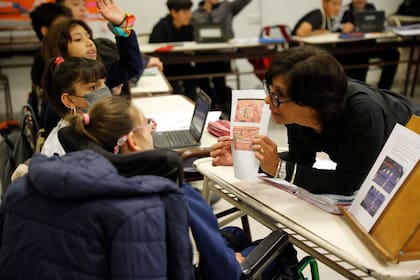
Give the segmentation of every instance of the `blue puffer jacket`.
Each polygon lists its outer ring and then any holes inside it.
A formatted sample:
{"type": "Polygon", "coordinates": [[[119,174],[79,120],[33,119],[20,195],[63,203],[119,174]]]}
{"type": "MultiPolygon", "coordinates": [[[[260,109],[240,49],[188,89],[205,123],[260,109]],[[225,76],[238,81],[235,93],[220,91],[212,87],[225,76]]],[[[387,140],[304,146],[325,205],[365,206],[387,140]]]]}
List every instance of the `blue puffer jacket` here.
{"type": "Polygon", "coordinates": [[[192,279],[192,251],[188,233],[189,225],[189,214],[180,188],[174,183],[164,178],[153,176],[139,176],[128,178],[120,177],[113,165],[100,156],[90,151],[81,151],[67,154],[61,157],[47,157],[35,154],[30,163],[28,175],[17,180],[10,185],[1,206],[0,219],[0,280],[35,279],[131,279],[192,279]]]}

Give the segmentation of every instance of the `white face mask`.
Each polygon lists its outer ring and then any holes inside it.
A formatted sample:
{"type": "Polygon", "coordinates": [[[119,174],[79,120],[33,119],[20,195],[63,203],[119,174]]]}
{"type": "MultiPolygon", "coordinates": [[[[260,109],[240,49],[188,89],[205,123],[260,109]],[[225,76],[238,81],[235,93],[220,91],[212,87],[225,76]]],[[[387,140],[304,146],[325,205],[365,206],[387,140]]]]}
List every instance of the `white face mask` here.
{"type": "Polygon", "coordinates": [[[90,106],[98,100],[103,98],[106,97],[112,96],[111,92],[107,86],[104,87],[98,90],[93,91],[90,93],[82,97],[85,98],[88,105],[86,108],[81,108],[79,109],[83,112],[87,112],[90,106]]]}

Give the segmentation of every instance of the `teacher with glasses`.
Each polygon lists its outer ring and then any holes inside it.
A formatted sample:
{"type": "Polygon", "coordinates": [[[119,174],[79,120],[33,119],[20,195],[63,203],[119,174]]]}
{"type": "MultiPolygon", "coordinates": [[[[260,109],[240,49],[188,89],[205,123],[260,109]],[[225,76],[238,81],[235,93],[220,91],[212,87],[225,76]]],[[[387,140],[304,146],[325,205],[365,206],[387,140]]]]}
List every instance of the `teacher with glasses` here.
{"type": "MultiPolygon", "coordinates": [[[[277,153],[277,144],[265,135],[255,135],[252,141],[256,157],[260,162],[260,166],[263,172],[271,176],[285,179],[313,193],[323,193],[351,195],[359,189],[396,123],[405,125],[413,114],[420,115],[420,106],[402,95],[378,88],[347,77],[341,65],[326,51],[311,46],[299,46],[279,53],[273,60],[264,80],[264,87],[266,94],[265,102],[270,105],[271,115],[276,124],[283,124],[287,127],[288,145],[288,152],[277,153]],[[328,170],[313,168],[317,152],[324,152],[337,164],[335,170],[328,170]]],[[[232,165],[230,137],[220,137],[217,143],[212,146],[213,165],[232,165]]]]}

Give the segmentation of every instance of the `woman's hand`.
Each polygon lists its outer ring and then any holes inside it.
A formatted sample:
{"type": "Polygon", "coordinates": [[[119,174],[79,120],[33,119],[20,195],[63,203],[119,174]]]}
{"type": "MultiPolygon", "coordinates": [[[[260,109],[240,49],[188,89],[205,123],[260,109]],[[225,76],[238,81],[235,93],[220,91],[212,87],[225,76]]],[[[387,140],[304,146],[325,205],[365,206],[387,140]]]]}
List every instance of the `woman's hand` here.
{"type": "Polygon", "coordinates": [[[229,166],[233,164],[232,158],[231,147],[231,140],[232,140],[230,136],[223,136],[218,138],[218,142],[216,144],[212,145],[210,155],[213,159],[212,164],[215,166],[220,165],[229,166]]]}
{"type": "Polygon", "coordinates": [[[252,138],[253,149],[255,153],[256,158],[260,161],[260,166],[263,171],[269,175],[274,176],[276,172],[279,161],[279,157],[277,153],[277,144],[271,140],[268,136],[262,135],[257,135],[252,138]]]}
{"type": "Polygon", "coordinates": [[[117,4],[115,4],[114,0],[96,0],[96,3],[99,11],[104,18],[105,19],[109,21],[114,25],[118,25],[121,24],[121,27],[124,27],[126,23],[122,21],[125,19],[125,14],[117,4]]]}

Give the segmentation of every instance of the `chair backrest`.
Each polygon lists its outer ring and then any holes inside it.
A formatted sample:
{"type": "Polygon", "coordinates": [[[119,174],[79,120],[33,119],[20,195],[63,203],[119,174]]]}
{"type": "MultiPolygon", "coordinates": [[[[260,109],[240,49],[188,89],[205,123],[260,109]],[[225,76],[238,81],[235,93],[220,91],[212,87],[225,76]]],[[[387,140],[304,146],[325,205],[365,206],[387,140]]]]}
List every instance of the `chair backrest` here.
{"type": "Polygon", "coordinates": [[[148,150],[136,153],[132,153],[123,155],[119,154],[117,155],[107,151],[94,142],[75,133],[72,127],[66,127],[59,130],[58,137],[61,144],[66,152],[70,152],[89,149],[94,151],[108,159],[117,169],[120,175],[127,177],[138,175],[152,175],[161,176],[172,180],[180,184],[182,184],[184,180],[183,171],[183,164],[179,154],[171,150],[161,149],[148,150]]]}
{"type": "Polygon", "coordinates": [[[35,149],[36,137],[39,127],[34,113],[30,105],[23,105],[21,113],[21,120],[20,124],[5,129],[1,129],[0,154],[0,175],[2,190],[3,194],[7,189],[7,188],[11,181],[11,176],[12,174],[19,164],[23,163],[33,155],[35,149]]]}
{"type": "Polygon", "coordinates": [[[32,107],[28,104],[27,104],[22,107],[22,132],[24,136],[25,136],[33,151],[35,151],[36,142],[37,138],[37,134],[39,129],[39,127],[36,116],[32,107]]]}
{"type": "Polygon", "coordinates": [[[288,42],[290,42],[291,38],[291,31],[290,27],[284,24],[277,24],[279,25],[274,25],[264,26],[261,31],[260,36],[261,37],[265,36],[267,37],[280,39],[283,38],[288,42]]]}

